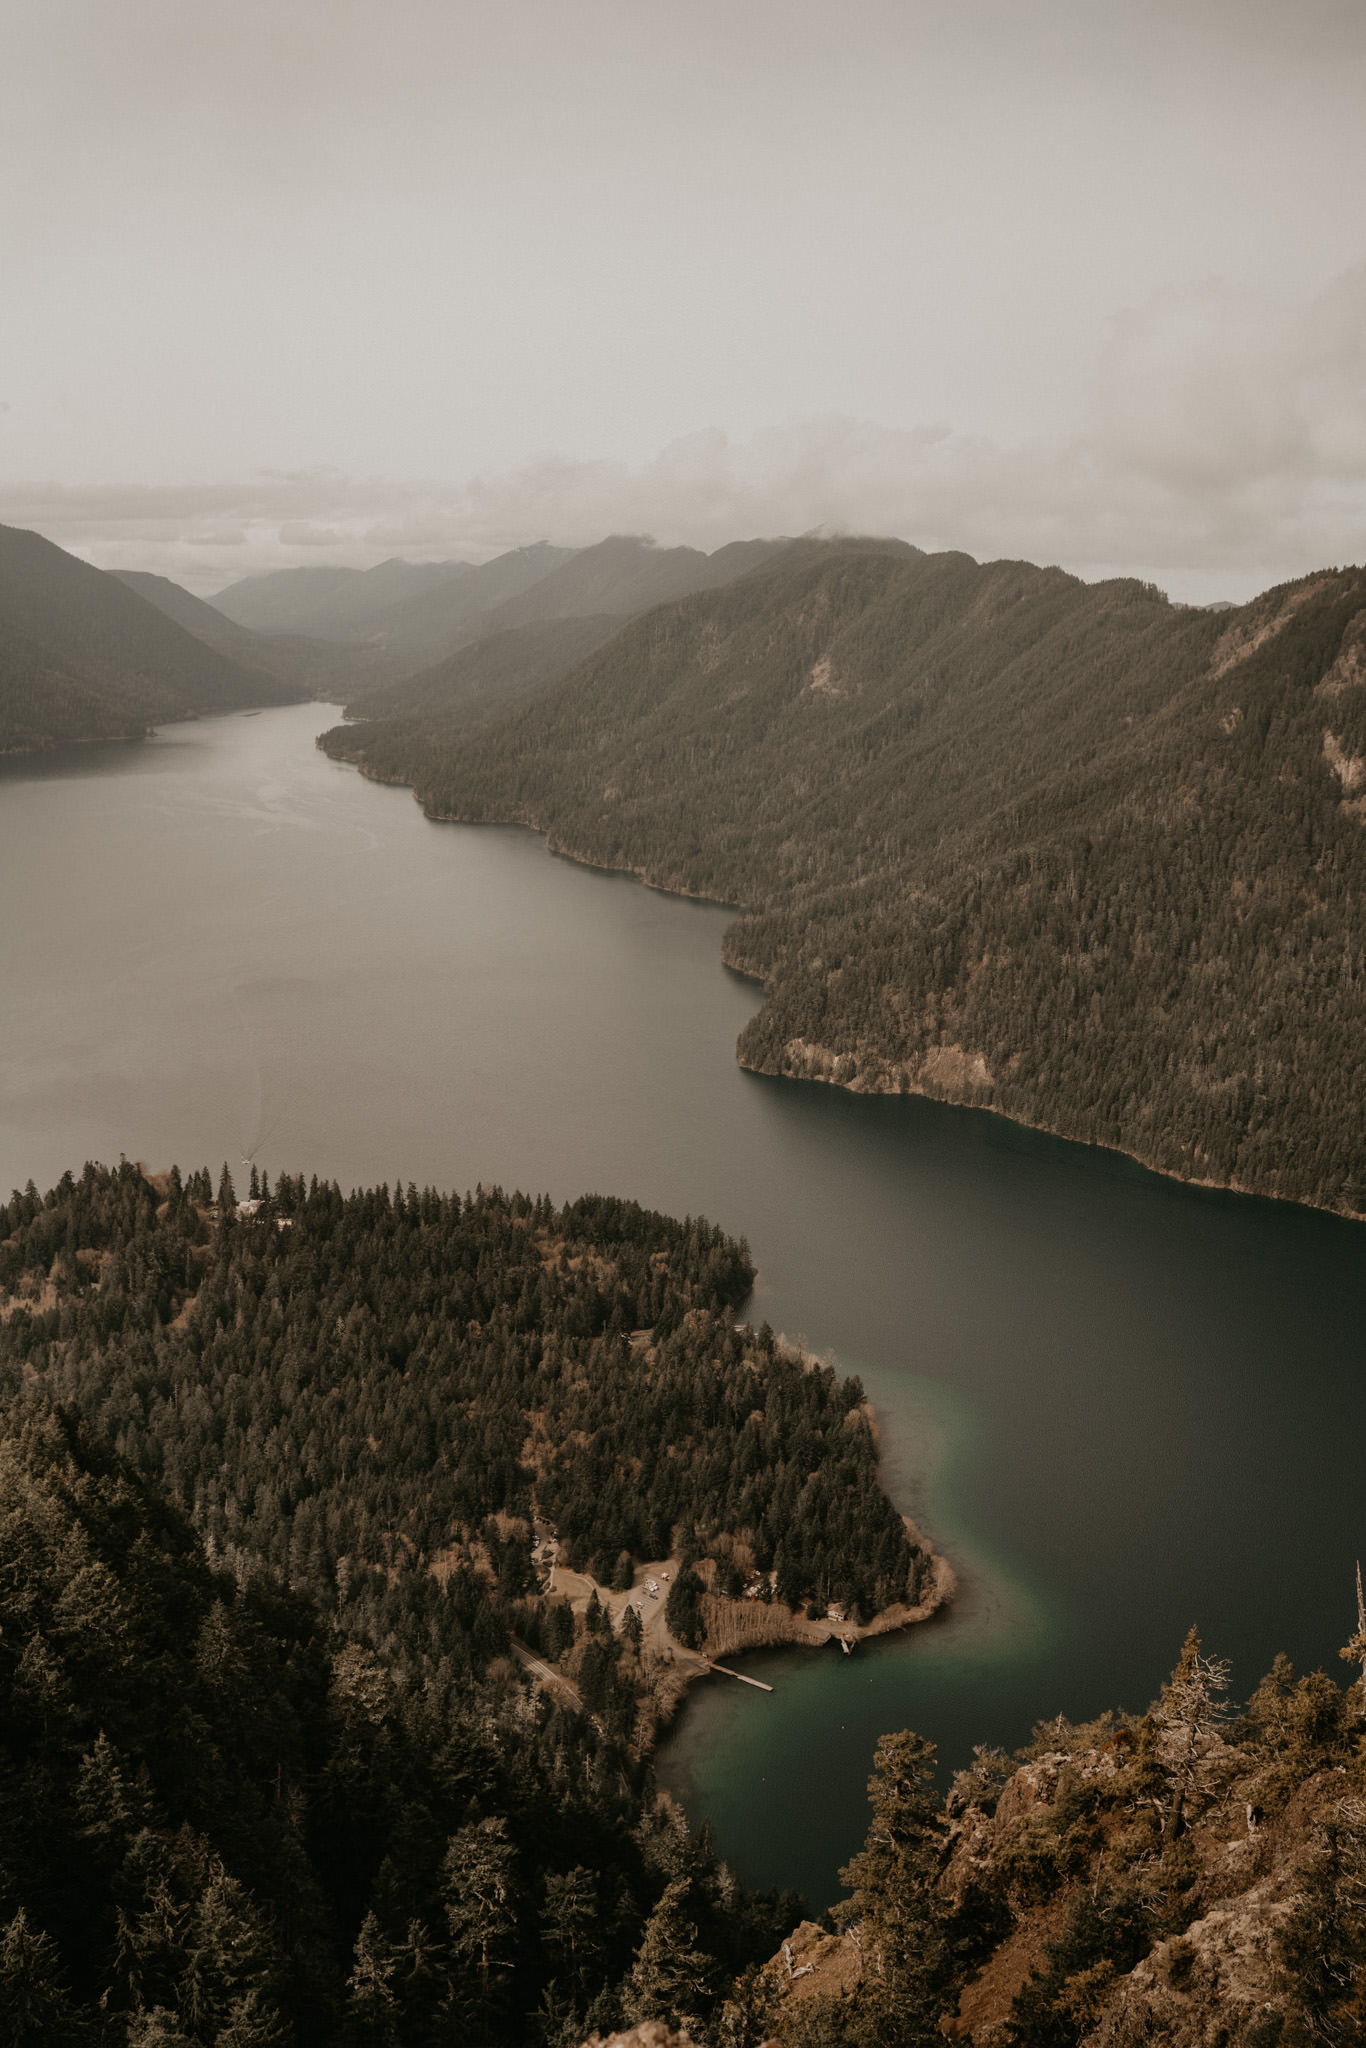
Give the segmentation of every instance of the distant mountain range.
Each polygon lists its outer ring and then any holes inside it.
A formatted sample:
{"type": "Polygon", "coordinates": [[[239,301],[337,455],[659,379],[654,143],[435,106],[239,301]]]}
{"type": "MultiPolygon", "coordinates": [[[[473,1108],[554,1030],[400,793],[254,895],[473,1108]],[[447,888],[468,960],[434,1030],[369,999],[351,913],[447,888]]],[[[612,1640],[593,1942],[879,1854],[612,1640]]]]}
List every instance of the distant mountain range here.
{"type": "Polygon", "coordinates": [[[137,736],[153,725],[207,712],[294,701],[308,692],[205,643],[119,580],[74,558],[34,532],[0,527],[0,752],[22,752],[64,741],[137,736]]]}
{"type": "Polygon", "coordinates": [[[368,571],[306,567],[247,578],[218,594],[209,604],[228,620],[255,633],[300,634],[335,643],[362,643],[404,658],[409,674],[477,640],[523,625],[591,615],[614,615],[620,622],[659,602],[723,584],[765,560],[783,542],[741,542],[709,556],[688,547],[660,548],[644,537],[614,536],[590,548],[571,550],[542,544],[511,551],[482,564],[386,562],[368,571]]]}
{"type": "Polygon", "coordinates": [[[537,824],[559,851],[741,906],[724,957],[762,979],[769,999],[739,1041],[743,1064],[869,1091],[918,1091],[998,1109],[1026,1123],[1121,1148],[1170,1173],[1366,1214],[1366,1135],[1344,1092],[1366,1059],[1366,571],[1326,571],[1215,614],[1172,605],[1152,586],[1123,580],[1087,585],[1061,571],[864,542],[792,543],[736,582],[656,608],[627,625],[519,711],[473,728],[467,701],[335,730],[323,745],[386,779],[411,782],[432,816],[537,824]]]}
{"type": "Polygon", "coordinates": [[[788,544],[781,542],[742,542],[710,556],[689,548],[658,549],[649,539],[619,536],[579,551],[542,544],[510,551],[484,564],[387,562],[370,571],[307,567],[247,578],[207,602],[162,576],[135,571],[105,575],[33,534],[0,528],[0,751],[24,751],[68,740],[136,736],[156,723],[215,710],[317,697],[392,715],[445,710],[467,722],[513,707],[559,676],[641,610],[663,599],[726,583],[788,544]]]}
{"type": "Polygon", "coordinates": [[[390,681],[406,671],[408,663],[395,659],[383,649],[300,634],[251,630],[234,622],[215,607],[166,577],[143,572],[113,572],[117,580],[200,640],[239,665],[269,674],[305,696],[334,699],[390,681]]]}
{"type": "Polygon", "coordinates": [[[300,568],[249,577],[222,591],[209,602],[226,618],[254,632],[302,634],[330,642],[363,642],[403,652],[412,668],[478,634],[480,616],[528,588],[572,557],[572,551],[543,544],[512,551],[479,566],[463,562],[416,564],[394,559],[367,571],[329,568],[300,568]]]}

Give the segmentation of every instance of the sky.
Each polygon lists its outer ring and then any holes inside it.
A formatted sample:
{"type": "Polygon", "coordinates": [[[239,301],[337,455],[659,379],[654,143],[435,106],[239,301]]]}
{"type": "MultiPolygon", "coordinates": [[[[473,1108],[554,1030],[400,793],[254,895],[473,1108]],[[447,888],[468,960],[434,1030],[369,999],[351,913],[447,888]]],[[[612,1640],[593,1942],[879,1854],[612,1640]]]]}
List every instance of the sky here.
{"type": "Polygon", "coordinates": [[[582,545],[621,530],[709,548],[756,533],[893,532],[922,546],[1059,563],[1087,577],[1138,573],[1189,602],[1235,599],[1315,567],[1366,558],[1366,5],[1360,0],[746,0],[103,0],[0,0],[0,522],[33,527],[103,567],[155,569],[206,593],[264,568],[488,555],[541,538],[582,545]]]}

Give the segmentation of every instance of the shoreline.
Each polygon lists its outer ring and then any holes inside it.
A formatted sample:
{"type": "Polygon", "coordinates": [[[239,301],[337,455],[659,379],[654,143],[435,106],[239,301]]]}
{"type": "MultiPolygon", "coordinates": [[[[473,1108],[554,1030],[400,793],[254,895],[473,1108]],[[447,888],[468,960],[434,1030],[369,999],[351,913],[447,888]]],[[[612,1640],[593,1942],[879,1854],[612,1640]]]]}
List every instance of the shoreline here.
{"type": "MultiPolygon", "coordinates": [[[[831,1072],[772,1070],[744,1061],[736,1054],[740,1070],[783,1082],[807,1082],[837,1088],[851,1094],[892,1099],[909,1096],[985,1112],[1017,1127],[1128,1161],[1159,1178],[1180,1186],[1275,1202],[1335,1218],[1347,1224],[1366,1223],[1366,1210],[1345,1210],[1238,1181],[1181,1173],[1124,1147],[1077,1135],[1056,1125],[1027,1121],[971,1093],[954,1094],[938,1087],[926,1087],[897,1067],[896,1085],[840,1080],[831,1072]]],[[[640,867],[591,859],[555,841],[550,828],[527,816],[480,820],[430,809],[408,777],[373,772],[362,759],[346,753],[327,757],[354,768],[365,778],[390,787],[408,787],[430,822],[474,826],[482,824],[513,825],[542,835],[548,852],[599,872],[629,875],[661,893],[743,914],[745,907],[654,879],[640,867]]],[[[765,989],[763,974],[725,959],[723,943],[722,966],[765,989]]],[[[845,1056],[812,1044],[808,1050],[833,1066],[845,1056]]]]}
{"type": "MultiPolygon", "coordinates": [[[[759,1067],[736,1056],[741,1070],[780,1082],[834,1087],[852,1095],[891,1100],[912,1097],[987,1114],[1021,1129],[1132,1163],[1153,1176],[1178,1186],[1235,1195],[1241,1198],[1269,1201],[1331,1217],[1350,1225],[1366,1222],[1366,1210],[1350,1211],[1283,1194],[1232,1179],[1226,1181],[1180,1173],[1124,1147],[1082,1137],[1056,1125],[1025,1120],[993,1104],[969,1094],[956,1095],[898,1077],[896,1086],[862,1082],[862,1077],[843,1082],[830,1073],[813,1070],[804,1072],[759,1067]]],[[[843,1056],[823,1047],[803,1041],[804,1048],[834,1065],[843,1056]]],[[[731,971],[762,983],[760,975],[724,961],[731,971]]]]}
{"type": "MultiPolygon", "coordinates": [[[[902,1631],[945,1614],[959,1591],[958,1573],[951,1561],[928,1541],[915,1517],[896,1507],[883,1467],[880,1426],[874,1405],[866,1396],[860,1406],[872,1433],[878,1488],[900,1518],[908,1539],[925,1560],[925,1580],[916,1603],[894,1602],[861,1624],[829,1613],[815,1620],[775,1599],[724,1596],[714,1591],[715,1561],[707,1556],[695,1566],[704,1584],[697,1604],[704,1636],[694,1649],[671,1633],[666,1618],[668,1590],[683,1566],[680,1554],[636,1565],[629,1589],[613,1591],[590,1575],[558,1562],[559,1536],[549,1538],[556,1549],[542,1597],[567,1598],[577,1617],[595,1597],[615,1636],[620,1633],[627,1610],[634,1607],[642,1623],[641,1652],[653,1714],[645,1747],[651,1750],[661,1729],[671,1724],[695,1681],[716,1674],[720,1660],[766,1649],[800,1648],[819,1649],[837,1642],[848,1655],[858,1643],[902,1631]]],[[[808,1370],[829,1364],[801,1344],[780,1335],[778,1344],[808,1370]]]]}
{"type": "Polygon", "coordinates": [[[895,1603],[861,1624],[830,1619],[812,1620],[780,1604],[723,1597],[707,1590],[698,1603],[705,1630],[701,1644],[694,1650],[672,1635],[665,1619],[666,1595],[663,1582],[674,1578],[682,1565],[678,1556],[637,1567],[630,1590],[613,1592],[587,1574],[556,1563],[545,1598],[566,1598],[576,1615],[586,1610],[594,1594],[617,1636],[628,1606],[640,1612],[644,1631],[642,1641],[655,1712],[649,1748],[660,1730],[671,1724],[696,1681],[716,1675],[717,1661],[767,1649],[801,1648],[820,1649],[838,1642],[850,1647],[933,1620],[950,1606],[959,1588],[957,1573],[947,1558],[928,1545],[912,1516],[901,1515],[908,1535],[928,1559],[931,1583],[927,1596],[913,1606],[895,1603]],[[661,1582],[655,1607],[647,1590],[651,1581],[661,1582]]]}

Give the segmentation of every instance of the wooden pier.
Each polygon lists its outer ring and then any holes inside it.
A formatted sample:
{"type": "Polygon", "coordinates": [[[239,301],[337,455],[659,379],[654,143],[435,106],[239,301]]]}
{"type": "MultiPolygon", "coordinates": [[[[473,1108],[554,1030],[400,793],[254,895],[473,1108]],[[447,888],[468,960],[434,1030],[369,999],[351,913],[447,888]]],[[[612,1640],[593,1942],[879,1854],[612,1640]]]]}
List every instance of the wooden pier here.
{"type": "Polygon", "coordinates": [[[774,1690],[772,1686],[747,1675],[740,1673],[704,1659],[707,1663],[707,1668],[720,1674],[730,1676],[740,1681],[770,1693],[774,1690]]]}

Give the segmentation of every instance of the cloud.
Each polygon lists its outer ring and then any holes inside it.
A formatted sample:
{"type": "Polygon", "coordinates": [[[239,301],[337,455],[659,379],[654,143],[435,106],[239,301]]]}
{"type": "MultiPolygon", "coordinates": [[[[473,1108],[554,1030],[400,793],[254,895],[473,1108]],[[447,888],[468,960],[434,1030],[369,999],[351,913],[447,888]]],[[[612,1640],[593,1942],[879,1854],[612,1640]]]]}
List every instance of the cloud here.
{"type": "Polygon", "coordinates": [[[1195,492],[1227,493],[1274,478],[1310,484],[1336,478],[1359,481],[1366,468],[1366,264],[1345,274],[1311,302],[1291,305],[1215,282],[1182,291],[1167,291],[1118,320],[1098,378],[1094,430],[1096,444],[1111,463],[1195,492]]]}
{"type": "Polygon", "coordinates": [[[1239,596],[1319,565],[1366,557],[1366,264],[1297,304],[1212,282],[1160,294],[1115,320],[1097,363],[1082,430],[1073,437],[1005,445],[935,424],[899,431],[836,414],[775,424],[739,441],[714,427],[674,440],[641,464],[554,454],[457,483],[357,478],[329,470],[263,474],[244,484],[119,489],[29,485],[0,490],[0,519],[37,528],[100,566],[154,568],[204,590],[254,571],[322,560],[367,566],[390,556],[478,558],[541,538],[579,546],[620,530],[711,548],[741,536],[827,530],[897,534],[924,546],[1061,563],[1085,575],[1154,574],[1178,594],[1239,596]]]}

